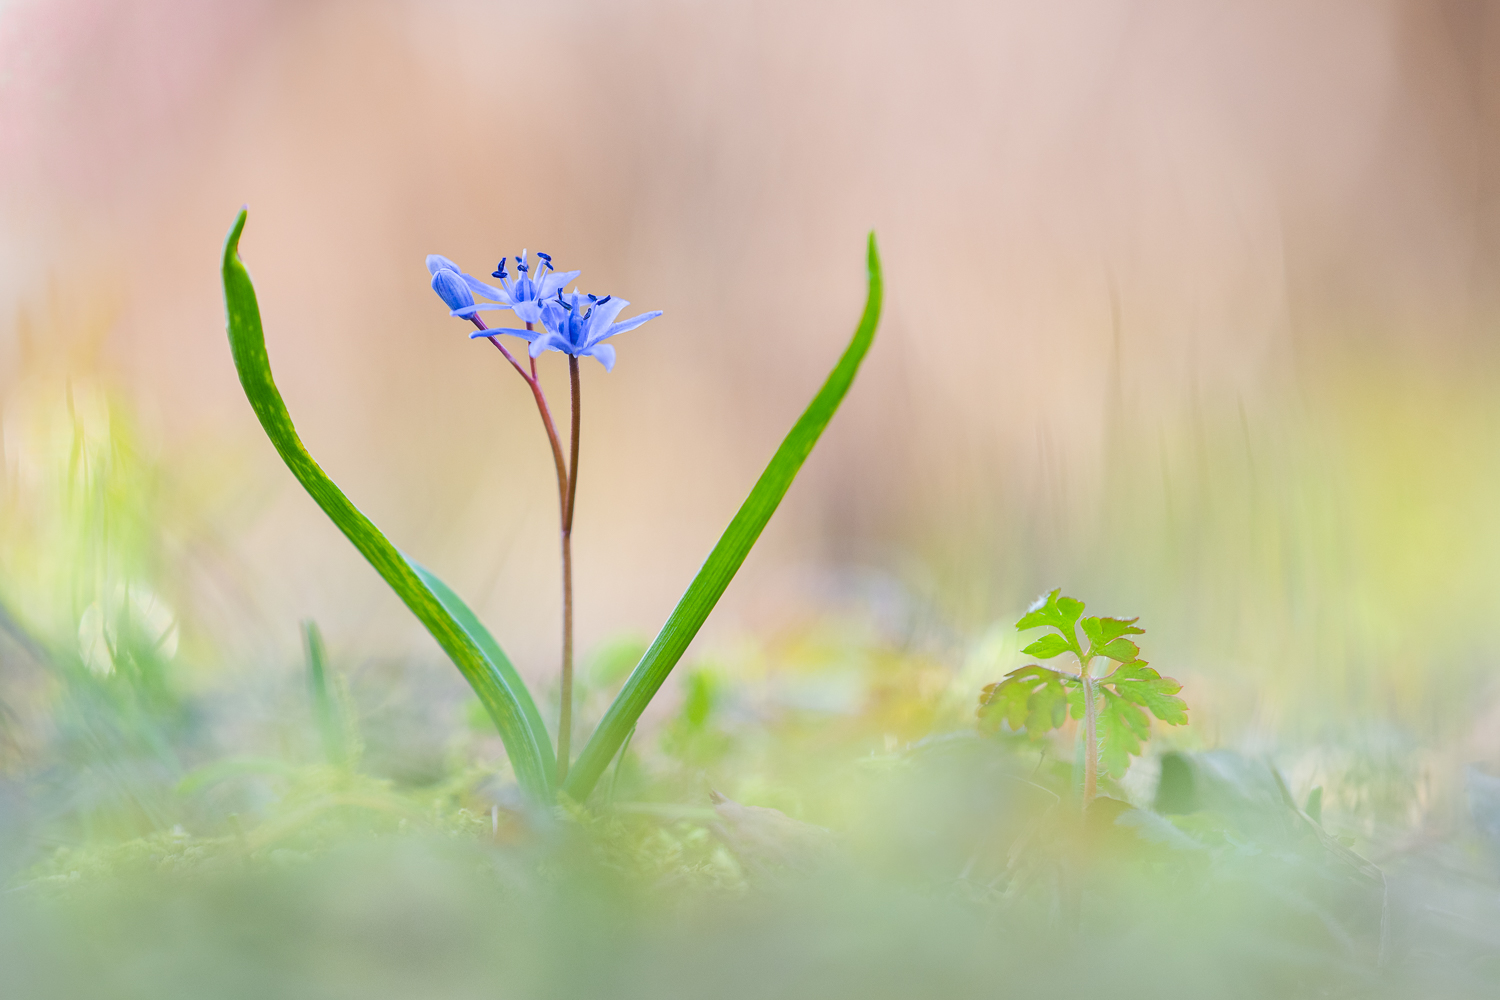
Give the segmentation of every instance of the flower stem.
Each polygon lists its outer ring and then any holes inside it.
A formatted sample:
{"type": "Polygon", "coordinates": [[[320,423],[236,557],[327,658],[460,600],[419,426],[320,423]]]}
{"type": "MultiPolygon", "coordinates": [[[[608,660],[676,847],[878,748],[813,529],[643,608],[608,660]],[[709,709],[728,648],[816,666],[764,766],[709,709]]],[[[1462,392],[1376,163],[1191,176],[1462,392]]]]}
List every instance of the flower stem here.
{"type": "Polygon", "coordinates": [[[561,691],[561,705],[557,752],[559,785],[566,778],[570,757],[573,690],[573,612],[571,535],[577,488],[580,433],[581,399],[581,382],[577,356],[569,355],[572,412],[571,431],[571,452],[568,476],[568,487],[564,506],[561,538],[563,566],[563,645],[561,691]]]}
{"type": "MultiPolygon", "coordinates": [[[[526,382],[533,393],[552,451],[557,474],[560,506],[563,580],[563,618],[562,701],[559,724],[557,759],[559,785],[565,779],[569,764],[571,732],[573,664],[572,631],[572,584],[571,537],[573,500],[576,493],[576,472],[579,442],[580,384],[577,358],[570,356],[570,370],[572,399],[571,472],[563,453],[559,436],[538,377],[535,358],[530,358],[530,371],[523,367],[496,336],[490,335],[488,339],[526,382]]],[[[481,332],[489,328],[476,313],[469,318],[481,332]]],[[[533,329],[533,323],[527,322],[527,330],[533,329]]]]}
{"type": "Polygon", "coordinates": [[[1082,682],[1084,698],[1084,774],[1083,809],[1087,808],[1097,794],[1098,752],[1097,729],[1097,711],[1095,682],[1090,675],[1090,664],[1088,659],[1080,662],[1080,675],[1082,682]]]}
{"type": "MultiPolygon", "coordinates": [[[[536,373],[535,360],[531,358],[531,373],[527,372],[496,336],[492,335],[487,338],[524,379],[533,393],[552,451],[557,474],[560,500],[563,516],[567,517],[568,474],[559,438],[543,391],[536,373]]],[[[470,317],[479,330],[489,329],[477,314],[470,317]]],[[[527,330],[532,329],[532,324],[528,321],[527,330]]]]}

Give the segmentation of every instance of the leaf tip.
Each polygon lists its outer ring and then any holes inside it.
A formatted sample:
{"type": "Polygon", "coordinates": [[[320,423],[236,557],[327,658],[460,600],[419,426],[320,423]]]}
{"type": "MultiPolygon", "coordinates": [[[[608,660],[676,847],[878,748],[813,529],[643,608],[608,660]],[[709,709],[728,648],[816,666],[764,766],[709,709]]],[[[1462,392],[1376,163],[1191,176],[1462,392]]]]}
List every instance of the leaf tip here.
{"type": "Polygon", "coordinates": [[[248,204],[241,207],[228,235],[225,246],[224,257],[225,264],[238,255],[238,243],[246,223],[248,214],[248,204]]]}

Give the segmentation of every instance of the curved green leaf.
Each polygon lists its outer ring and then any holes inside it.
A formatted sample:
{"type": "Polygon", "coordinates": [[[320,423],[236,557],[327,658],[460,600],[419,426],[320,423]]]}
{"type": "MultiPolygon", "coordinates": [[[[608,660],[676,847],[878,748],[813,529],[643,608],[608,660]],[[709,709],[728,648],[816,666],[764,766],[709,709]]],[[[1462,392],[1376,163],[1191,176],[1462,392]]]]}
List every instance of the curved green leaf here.
{"type": "Polygon", "coordinates": [[[545,723],[525,684],[497,641],[469,607],[442,580],[409,557],[405,557],[408,564],[449,613],[468,634],[500,674],[510,690],[520,692],[518,700],[526,716],[529,728],[537,735],[547,774],[555,774],[555,757],[545,723]]]}
{"type": "Polygon", "coordinates": [[[495,722],[520,785],[537,801],[552,799],[555,768],[547,734],[529,693],[491,636],[451,590],[396,549],[375,526],[326,475],[303,446],[272,377],[256,295],[249,276],[236,251],[248,214],[242,209],[226,241],[222,266],[230,344],[241,384],[265,432],[293,475],[423,624],[463,674],[495,722]]]}
{"type": "Polygon", "coordinates": [[[576,801],[585,800],[602,773],[732,580],[847,392],[873,339],[881,311],[883,282],[875,236],[871,232],[867,247],[868,291],[864,310],[851,342],[820,390],[791,430],[657,636],[623,686],[565,780],[563,790],[576,801]]]}

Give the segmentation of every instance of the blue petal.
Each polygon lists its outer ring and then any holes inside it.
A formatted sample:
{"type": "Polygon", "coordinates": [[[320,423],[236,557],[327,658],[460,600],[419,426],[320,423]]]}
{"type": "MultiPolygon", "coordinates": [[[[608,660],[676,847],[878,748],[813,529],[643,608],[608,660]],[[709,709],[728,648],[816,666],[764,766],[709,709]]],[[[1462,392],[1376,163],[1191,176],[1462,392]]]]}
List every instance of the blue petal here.
{"type": "Polygon", "coordinates": [[[558,345],[559,338],[554,334],[547,332],[533,340],[529,349],[530,357],[537,358],[547,350],[561,350],[565,348],[558,345]]]}
{"type": "Polygon", "coordinates": [[[457,271],[441,267],[433,272],[431,284],[433,289],[451,310],[457,310],[474,305],[473,295],[457,271]]]}
{"type": "Polygon", "coordinates": [[[485,330],[477,330],[469,335],[470,339],[474,339],[503,334],[516,336],[528,341],[532,340],[539,336],[539,332],[510,328],[492,328],[485,330]]]}
{"type": "Polygon", "coordinates": [[[579,356],[591,356],[597,359],[605,368],[607,372],[612,371],[615,361],[615,350],[612,345],[600,344],[581,352],[579,356]]]}
{"type": "Polygon", "coordinates": [[[510,304],[510,298],[503,289],[483,283],[469,274],[461,273],[462,278],[474,294],[508,305],[510,304]]]}
{"type": "Polygon", "coordinates": [[[524,322],[538,323],[542,321],[543,307],[535,299],[522,302],[517,302],[511,307],[517,316],[524,322]]]}
{"type": "Polygon", "coordinates": [[[434,275],[440,270],[450,270],[461,273],[461,269],[451,260],[440,255],[432,254],[426,256],[426,264],[430,273],[434,275]]]}
{"type": "Polygon", "coordinates": [[[508,310],[510,307],[506,305],[497,303],[492,304],[488,303],[482,304],[473,304],[452,310],[450,315],[461,318],[466,318],[480,311],[493,310],[508,310]]]}
{"type": "Polygon", "coordinates": [[[549,300],[541,307],[541,320],[549,329],[556,330],[565,328],[569,314],[553,300],[549,300]]]}
{"type": "Polygon", "coordinates": [[[568,272],[551,272],[539,282],[541,298],[549,298],[553,296],[561,289],[580,275],[582,271],[576,270],[568,272]]]}
{"type": "Polygon", "coordinates": [[[630,304],[627,300],[612,297],[606,302],[595,306],[591,320],[591,324],[596,324],[602,327],[606,327],[613,322],[620,312],[630,304]]]}
{"type": "Polygon", "coordinates": [[[614,324],[597,340],[601,341],[638,327],[648,321],[662,315],[662,311],[658,310],[638,315],[630,319],[614,324]]]}

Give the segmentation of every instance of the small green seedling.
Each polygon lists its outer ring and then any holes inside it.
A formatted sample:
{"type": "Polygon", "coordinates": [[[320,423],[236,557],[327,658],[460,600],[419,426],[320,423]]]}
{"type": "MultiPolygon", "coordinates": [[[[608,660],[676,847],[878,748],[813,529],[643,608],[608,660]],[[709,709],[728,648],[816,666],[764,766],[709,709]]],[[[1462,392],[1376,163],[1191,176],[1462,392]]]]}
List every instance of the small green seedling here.
{"type": "Polygon", "coordinates": [[[1151,733],[1148,712],[1168,725],[1187,724],[1186,702],[1175,696],[1182,686],[1174,679],[1163,677],[1139,658],[1140,648],[1128,637],[1145,633],[1134,624],[1138,619],[1083,617],[1084,603],[1055,590],[1033,605],[1015,626],[1021,631],[1044,627],[1054,630],[1029,644],[1021,652],[1044,660],[1071,653],[1079,667],[1076,673],[1030,664],[1008,673],[1002,681],[984,687],[977,712],[982,730],[996,732],[1003,723],[1036,738],[1063,725],[1070,710],[1073,718],[1083,722],[1084,806],[1095,797],[1100,766],[1111,776],[1120,778],[1151,733]],[[1095,678],[1093,663],[1099,659],[1116,665],[1111,672],[1095,678]],[[1080,629],[1087,645],[1078,642],[1080,629]]]}

